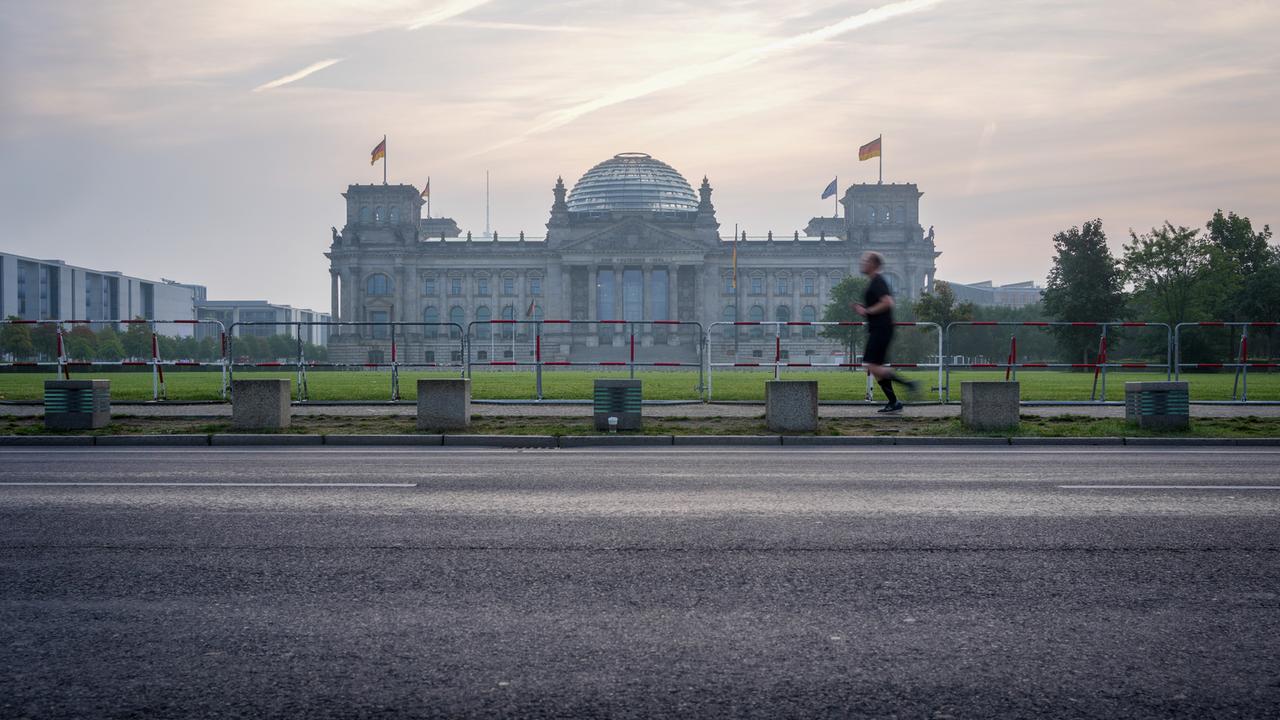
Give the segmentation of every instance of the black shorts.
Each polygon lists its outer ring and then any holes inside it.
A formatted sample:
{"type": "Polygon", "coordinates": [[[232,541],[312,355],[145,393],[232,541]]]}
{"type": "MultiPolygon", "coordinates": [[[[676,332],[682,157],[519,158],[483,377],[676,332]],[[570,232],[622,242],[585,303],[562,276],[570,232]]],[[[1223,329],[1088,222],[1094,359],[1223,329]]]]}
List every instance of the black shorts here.
{"type": "Polygon", "coordinates": [[[887,359],[887,353],[893,334],[893,326],[885,328],[874,328],[870,329],[866,346],[863,355],[863,362],[867,364],[884,365],[887,359]]]}

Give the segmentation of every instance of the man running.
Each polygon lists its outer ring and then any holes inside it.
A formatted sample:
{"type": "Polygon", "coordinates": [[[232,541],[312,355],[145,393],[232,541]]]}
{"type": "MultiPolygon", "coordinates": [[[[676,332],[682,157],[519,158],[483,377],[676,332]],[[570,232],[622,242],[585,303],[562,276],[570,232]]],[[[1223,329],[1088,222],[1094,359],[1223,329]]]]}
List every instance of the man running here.
{"type": "Polygon", "coordinates": [[[903,406],[893,389],[893,382],[901,383],[913,394],[917,383],[903,379],[892,369],[885,366],[888,350],[894,331],[893,311],[894,301],[891,291],[881,272],[883,258],[878,252],[865,252],[860,261],[860,271],[871,279],[864,295],[865,304],[853,303],[852,308],[867,321],[868,339],[863,358],[869,374],[876,378],[880,387],[887,399],[887,404],[877,412],[885,413],[902,411],[903,406]]]}

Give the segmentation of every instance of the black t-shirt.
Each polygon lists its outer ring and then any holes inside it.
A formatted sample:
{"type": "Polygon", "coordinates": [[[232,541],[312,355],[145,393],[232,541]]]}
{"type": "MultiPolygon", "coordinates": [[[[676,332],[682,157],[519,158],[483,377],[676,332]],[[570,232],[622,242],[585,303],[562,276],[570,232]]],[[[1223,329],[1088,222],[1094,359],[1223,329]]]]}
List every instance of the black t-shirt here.
{"type": "MultiPolygon", "coordinates": [[[[883,275],[877,274],[868,284],[864,297],[864,305],[869,309],[886,296],[892,296],[892,293],[883,275]]],[[[892,329],[893,325],[892,307],[880,313],[867,315],[866,320],[870,330],[892,329]]]]}

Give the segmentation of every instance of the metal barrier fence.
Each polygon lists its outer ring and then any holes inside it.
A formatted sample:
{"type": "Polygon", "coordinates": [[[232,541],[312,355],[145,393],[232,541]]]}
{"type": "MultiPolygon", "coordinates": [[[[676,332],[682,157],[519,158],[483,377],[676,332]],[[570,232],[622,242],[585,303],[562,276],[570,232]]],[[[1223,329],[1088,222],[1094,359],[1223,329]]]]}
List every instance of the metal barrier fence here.
{"type": "Polygon", "coordinates": [[[529,367],[534,369],[534,395],[537,400],[544,400],[543,373],[546,368],[575,367],[626,368],[633,379],[637,367],[670,368],[697,368],[698,383],[694,390],[701,398],[704,392],[703,327],[699,322],[668,320],[637,321],[621,320],[517,320],[497,319],[468,323],[466,374],[470,378],[474,367],[510,368],[529,367]]]}
{"type": "Polygon", "coordinates": [[[1093,370],[1093,386],[1089,401],[1058,400],[1051,404],[1106,404],[1107,369],[1143,370],[1150,369],[1164,369],[1167,378],[1172,378],[1173,366],[1170,329],[1167,323],[1132,322],[988,321],[957,321],[948,324],[946,331],[946,370],[944,402],[950,402],[950,375],[954,370],[965,369],[1005,370],[1006,380],[1016,379],[1018,369],[1050,369],[1093,370]],[[1019,361],[1018,338],[1016,332],[1010,335],[1008,354],[1004,362],[974,361],[965,359],[965,354],[956,352],[957,343],[953,333],[955,328],[992,328],[1013,327],[1055,329],[1096,328],[1099,333],[1094,361],[1071,362],[1063,361],[1019,361]],[[1109,357],[1117,328],[1151,328],[1164,330],[1163,346],[1165,362],[1133,361],[1110,362],[1109,357]]]}
{"type": "Polygon", "coordinates": [[[307,372],[311,370],[373,370],[386,368],[390,370],[390,396],[393,401],[401,399],[399,383],[401,370],[424,369],[455,369],[465,375],[466,338],[461,324],[448,322],[355,322],[256,321],[233,323],[228,330],[228,358],[229,380],[234,378],[235,368],[292,368],[296,371],[297,401],[310,400],[307,372]],[[257,358],[236,354],[235,347],[237,343],[243,348],[251,344],[250,338],[270,338],[284,335],[294,343],[290,358],[275,356],[276,348],[266,347],[267,357],[259,350],[257,358]],[[327,329],[326,358],[322,360],[307,359],[306,349],[309,338],[317,338],[311,329],[327,329]],[[284,327],[291,331],[286,333],[262,333],[263,328],[284,327]],[[352,332],[340,332],[345,328],[352,332]]]}
{"type": "MultiPolygon", "coordinates": [[[[854,369],[866,366],[857,354],[849,352],[857,346],[852,336],[846,338],[822,337],[822,328],[847,328],[852,332],[867,326],[864,322],[793,321],[721,321],[710,324],[707,337],[707,364],[709,372],[712,368],[773,368],[774,378],[780,380],[782,368],[837,369],[854,369]],[[804,360],[793,360],[790,353],[794,348],[783,348],[784,341],[789,344],[796,339],[806,354],[804,360]],[[767,340],[765,328],[773,328],[767,340]]],[[[942,398],[944,330],[935,322],[896,322],[894,327],[929,328],[937,332],[935,362],[902,362],[886,363],[889,368],[937,368],[939,400],[942,398]]],[[[708,372],[707,395],[710,399],[713,373],[708,372]]],[[[871,379],[868,373],[866,399],[871,400],[871,379]]]]}
{"type": "Polygon", "coordinates": [[[32,341],[29,358],[17,359],[20,352],[8,351],[16,358],[0,364],[0,368],[52,367],[60,378],[70,379],[72,370],[97,367],[134,368],[150,367],[152,378],[152,401],[167,399],[165,367],[178,368],[218,367],[222,374],[220,393],[223,398],[227,397],[226,327],[218,320],[156,320],[140,319],[118,320],[83,320],[75,319],[25,320],[0,320],[6,326],[52,327],[54,345],[51,352],[42,352],[32,341]],[[158,326],[172,326],[191,329],[190,337],[196,337],[198,326],[211,326],[218,343],[218,354],[215,360],[201,360],[194,357],[168,360],[161,357],[161,338],[187,337],[181,333],[165,334],[158,331],[158,326]],[[118,340],[110,352],[118,357],[112,359],[97,358],[82,356],[84,344],[91,341],[95,346],[93,354],[108,351],[97,347],[98,334],[93,331],[94,326],[115,331],[117,326],[146,327],[149,331],[144,352],[129,354],[124,343],[118,340]],[[79,330],[85,330],[93,340],[79,336],[79,330]]]}
{"type": "Polygon", "coordinates": [[[1261,370],[1274,370],[1280,368],[1280,362],[1249,362],[1249,329],[1254,328],[1274,329],[1280,327],[1280,322],[1239,322],[1211,321],[1179,323],[1174,329],[1173,337],[1174,369],[1175,377],[1180,379],[1183,369],[1208,370],[1235,369],[1231,402],[1248,403],[1248,373],[1250,369],[1261,370]],[[1216,328],[1228,330],[1233,362],[1186,362],[1184,356],[1183,330],[1216,328]],[[1238,344],[1234,337],[1234,331],[1238,327],[1240,331],[1238,344]]]}

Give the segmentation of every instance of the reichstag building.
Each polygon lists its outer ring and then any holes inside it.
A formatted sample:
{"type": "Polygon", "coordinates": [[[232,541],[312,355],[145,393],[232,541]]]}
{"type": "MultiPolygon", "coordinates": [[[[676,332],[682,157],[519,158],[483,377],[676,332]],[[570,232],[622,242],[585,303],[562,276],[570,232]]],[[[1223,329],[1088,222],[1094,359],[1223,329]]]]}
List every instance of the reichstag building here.
{"type": "MultiPolygon", "coordinates": [[[[649,321],[653,320],[712,321],[755,320],[810,321],[820,319],[833,285],[856,271],[862,251],[874,249],[886,256],[886,277],[899,297],[913,298],[933,285],[936,255],[931,229],[927,235],[919,221],[919,192],[915,184],[863,184],[848,187],[840,200],[845,216],[811,218],[803,232],[737,238],[737,283],[733,263],[735,237],[722,234],[706,177],[696,189],[672,167],[644,153],[622,153],[593,166],[569,189],[557,178],[544,237],[465,237],[451,218],[422,218],[420,191],[411,185],[350,185],[345,193],[347,218],[341,231],[334,227],[329,251],[333,317],[340,321],[455,323],[500,319],[530,321],[549,319],[649,321]]],[[[632,344],[624,326],[543,326],[543,359],[593,362],[617,357],[619,346],[632,344]]],[[[473,360],[528,360],[532,324],[477,326],[472,334],[473,360]]],[[[635,325],[636,344],[648,361],[686,360],[696,356],[696,334],[673,326],[635,325]]],[[[367,326],[334,333],[330,340],[330,358],[350,362],[387,361],[388,327],[367,326]]],[[[396,328],[401,363],[457,362],[446,329],[396,328]]],[[[824,343],[811,329],[796,328],[788,349],[824,343]]],[[[742,345],[766,342],[760,329],[742,328],[742,345]]]]}

